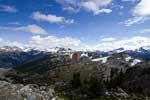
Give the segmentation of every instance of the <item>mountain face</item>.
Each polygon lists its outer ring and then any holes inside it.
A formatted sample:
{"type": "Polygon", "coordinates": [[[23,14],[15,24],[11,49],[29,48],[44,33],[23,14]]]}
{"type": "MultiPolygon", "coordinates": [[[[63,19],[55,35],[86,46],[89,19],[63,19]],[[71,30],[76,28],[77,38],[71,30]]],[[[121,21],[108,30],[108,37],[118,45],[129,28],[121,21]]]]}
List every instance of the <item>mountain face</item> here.
{"type": "MultiPolygon", "coordinates": [[[[130,93],[128,94],[141,94],[146,96],[150,96],[150,85],[149,87],[150,81],[150,59],[147,59],[149,53],[150,53],[148,48],[140,48],[136,50],[125,50],[122,48],[117,49],[113,51],[108,52],[100,52],[98,51],[93,53],[89,52],[89,54],[86,59],[87,60],[82,60],[76,63],[72,63],[71,61],[62,61],[61,57],[65,59],[66,52],[72,52],[72,49],[58,48],[59,47],[54,48],[55,52],[56,53],[49,52],[45,52],[37,50],[32,49],[24,50],[16,47],[12,48],[7,47],[3,47],[0,51],[0,65],[3,67],[14,67],[7,70],[3,68],[0,69],[1,78],[14,83],[28,84],[47,85],[54,85],[60,91],[66,95],[69,95],[69,97],[74,97],[87,94],[86,95],[90,97],[95,97],[103,94],[103,92],[107,92],[114,95],[114,91],[118,91],[118,87],[121,88],[119,91],[123,91],[124,94],[130,93]],[[146,55],[141,57],[140,58],[139,54],[146,55]],[[98,56],[103,53],[103,56],[98,56]]],[[[87,98],[82,100],[92,100],[87,97],[87,98]]],[[[80,100],[79,98],[74,100],[80,100]]],[[[119,100],[118,98],[113,100],[119,100]]],[[[67,100],[72,100],[71,98],[67,100]]],[[[137,100],[139,99],[134,99],[137,100]]],[[[147,99],[142,99],[145,100],[147,99]]]]}
{"type": "MultiPolygon", "coordinates": [[[[31,48],[22,49],[17,47],[13,47],[5,46],[0,48],[0,67],[6,67],[4,68],[12,67],[16,66],[31,60],[34,59],[44,56],[51,52],[65,52],[63,53],[68,52],[75,52],[72,49],[68,48],[63,48],[57,47],[49,49],[45,51],[41,51],[31,48]]],[[[150,49],[147,47],[141,47],[141,48],[134,50],[124,50],[124,48],[121,48],[106,52],[102,51],[96,51],[94,54],[98,56],[98,55],[107,56],[121,52],[123,52],[131,56],[136,57],[147,59],[150,59],[150,49]]]]}
{"type": "MultiPolygon", "coordinates": [[[[150,60],[139,58],[133,57],[124,53],[116,53],[118,54],[113,54],[106,57],[103,57],[91,59],[77,63],[74,63],[66,64],[62,62],[57,59],[59,56],[54,55],[42,57],[39,59],[32,60],[29,62],[23,64],[14,68],[18,73],[13,74],[12,76],[15,81],[17,80],[15,79],[20,80],[16,82],[39,84],[44,84],[43,82],[48,83],[46,84],[51,84],[51,83],[59,85],[66,84],[70,83],[70,82],[76,73],[79,73],[76,75],[80,75],[80,80],[82,84],[85,84],[84,81],[87,80],[89,81],[92,77],[96,78],[96,80],[103,80],[108,82],[110,81],[111,86],[107,86],[113,88],[119,87],[125,90],[125,92],[130,93],[141,93],[145,95],[150,95],[150,86],[148,85],[150,82],[150,70],[150,60]]],[[[62,90],[65,91],[67,90],[62,90]]]]}
{"type": "Polygon", "coordinates": [[[141,47],[141,48],[134,50],[127,50],[126,53],[132,56],[139,57],[141,58],[150,59],[150,49],[149,48],[145,48],[141,47]]]}
{"type": "Polygon", "coordinates": [[[17,47],[3,46],[5,47],[0,47],[0,68],[3,68],[14,67],[29,61],[31,60],[38,59],[42,57],[46,57],[45,56],[50,54],[54,52],[56,53],[57,52],[73,52],[73,50],[69,48],[62,48],[58,47],[47,49],[49,50],[42,51],[32,48],[26,48],[24,49],[17,47]]]}
{"type": "MultiPolygon", "coordinates": [[[[134,92],[135,93],[141,93],[145,95],[150,95],[150,85],[149,87],[150,81],[150,61],[149,59],[139,58],[139,55],[138,58],[128,55],[125,53],[118,53],[105,57],[91,60],[93,61],[100,62],[104,65],[111,69],[110,71],[106,70],[108,71],[108,76],[110,75],[111,79],[112,78],[114,82],[115,80],[113,78],[121,76],[118,74],[121,73],[122,73],[121,77],[119,79],[121,80],[120,85],[124,90],[129,92],[130,93],[134,92]]],[[[138,51],[141,50],[142,50],[142,53],[145,53],[143,49],[142,48],[136,51],[140,52],[138,51]]],[[[148,51],[145,52],[148,53],[148,51]]]]}
{"type": "MultiPolygon", "coordinates": [[[[60,92],[70,97],[79,97],[86,94],[89,97],[84,97],[87,98],[82,100],[92,100],[88,98],[95,97],[96,97],[100,95],[105,95],[106,91],[108,93],[106,94],[117,95],[114,92],[118,91],[118,87],[121,88],[119,91],[123,91],[123,94],[126,94],[127,97],[129,92],[129,94],[139,93],[148,96],[150,96],[150,88],[149,84],[150,76],[149,78],[150,73],[149,68],[150,70],[150,60],[141,58],[139,58],[128,55],[124,52],[120,53],[116,53],[105,57],[93,58],[94,59],[89,58],[88,60],[83,60],[77,63],[67,63],[60,60],[60,53],[50,54],[44,55],[46,56],[37,57],[19,65],[8,71],[7,72],[3,70],[6,74],[3,73],[4,78],[8,80],[10,79],[14,83],[28,84],[47,85],[54,85],[57,89],[60,92]]],[[[71,99],[73,98],[69,99],[67,100],[73,100],[71,99]]],[[[74,99],[77,100],[81,100],[79,99],[74,99]]],[[[113,99],[116,100],[120,100],[118,99],[113,99]]],[[[137,100],[139,99],[134,99],[137,100]]],[[[147,99],[142,99],[145,100],[147,99]]]]}
{"type": "Polygon", "coordinates": [[[143,47],[133,50],[125,50],[124,48],[120,48],[109,51],[97,51],[97,53],[103,56],[107,56],[112,54],[116,54],[122,52],[123,52],[131,56],[142,58],[146,59],[150,59],[150,47],[143,47]]]}
{"type": "Polygon", "coordinates": [[[146,95],[150,95],[150,85],[149,87],[150,81],[150,60],[145,60],[145,61],[136,65],[135,66],[128,69],[126,71],[124,75],[125,75],[125,79],[123,83],[122,84],[122,85],[126,90],[131,92],[133,91],[137,93],[141,93],[146,95]]]}
{"type": "Polygon", "coordinates": [[[56,80],[57,79],[60,79],[66,81],[71,79],[68,79],[74,74],[72,73],[80,72],[82,80],[84,80],[84,79],[92,76],[98,78],[103,77],[105,81],[105,79],[110,78],[111,74],[112,74],[111,71],[115,71],[116,76],[121,70],[124,73],[131,68],[131,69],[139,65],[140,66],[142,66],[142,64],[149,64],[146,62],[150,61],[140,58],[136,58],[131,56],[124,53],[119,53],[117,54],[113,54],[106,57],[97,58],[79,62],[80,63],[69,63],[67,64],[63,62],[60,60],[59,59],[60,56],[56,54],[43,56],[37,59],[33,59],[16,67],[14,67],[15,70],[20,71],[24,73],[32,73],[32,74],[34,77],[33,73],[36,74],[34,73],[41,75],[46,75],[52,78],[55,76],[57,76],[56,80]],[[102,73],[105,76],[101,76],[102,73]]]}
{"type": "Polygon", "coordinates": [[[118,54],[113,54],[105,57],[94,59],[91,60],[94,61],[98,61],[105,65],[106,65],[111,68],[116,68],[124,70],[131,67],[135,66],[136,64],[144,62],[144,59],[140,58],[136,58],[131,56],[124,53],[116,53],[118,54]]]}
{"type": "Polygon", "coordinates": [[[16,47],[3,47],[1,48],[0,49],[0,67],[6,68],[10,67],[14,67],[25,62],[35,58],[37,58],[41,56],[46,55],[46,53],[40,51],[34,50],[24,51],[23,49],[16,47]]]}

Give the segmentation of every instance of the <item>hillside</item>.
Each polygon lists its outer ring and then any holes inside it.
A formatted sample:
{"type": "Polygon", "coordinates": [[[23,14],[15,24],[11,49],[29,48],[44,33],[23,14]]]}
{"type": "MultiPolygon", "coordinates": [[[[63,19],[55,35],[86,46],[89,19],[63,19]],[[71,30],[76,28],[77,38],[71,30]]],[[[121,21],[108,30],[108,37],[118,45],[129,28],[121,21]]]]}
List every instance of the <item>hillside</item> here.
{"type": "MultiPolygon", "coordinates": [[[[105,94],[106,90],[107,92],[108,90],[110,94],[113,90],[117,93],[119,92],[118,88],[121,88],[123,93],[123,98],[126,98],[131,96],[132,95],[124,96],[126,93],[133,94],[137,94],[150,95],[149,92],[150,88],[148,84],[149,84],[149,73],[150,61],[139,58],[135,58],[128,55],[124,53],[117,53],[119,54],[108,55],[110,56],[106,57],[92,59],[81,61],[77,63],[67,63],[67,64],[61,61],[58,60],[59,56],[57,55],[50,56],[50,55],[36,59],[30,61],[18,66],[13,69],[14,73],[7,72],[6,77],[7,78],[13,80],[13,83],[31,84],[44,85],[54,85],[54,86],[57,92],[64,93],[66,94],[60,94],[66,97],[73,98],[74,98],[74,94],[77,95],[87,95],[87,97],[76,97],[79,98],[74,100],[83,100],[80,98],[85,98],[85,100],[88,98],[92,98],[94,97],[98,98],[105,94]],[[92,93],[97,92],[97,95],[92,93]]],[[[112,94],[113,97],[116,94],[112,94]]]]}
{"type": "Polygon", "coordinates": [[[118,100],[121,98],[125,99],[130,98],[129,100],[142,98],[145,100],[144,96],[150,96],[150,86],[148,85],[150,82],[149,72],[150,66],[150,60],[145,58],[141,57],[132,56],[125,51],[121,52],[115,52],[104,56],[98,53],[100,52],[80,52],[82,56],[81,57],[79,62],[72,62],[70,56],[70,52],[66,51],[66,49],[61,49],[57,52],[46,52],[33,50],[29,50],[25,51],[21,49],[12,47],[14,48],[5,47],[5,48],[1,49],[0,54],[1,52],[0,60],[5,67],[0,69],[0,73],[1,77],[0,80],[7,81],[12,84],[21,84],[26,85],[31,84],[35,84],[39,86],[50,86],[52,85],[55,90],[58,94],[57,95],[61,97],[68,98],[68,100],[88,100],[100,98],[105,100],[107,98],[114,98],[114,100],[118,100]],[[11,59],[9,60],[3,60],[5,59],[11,59]],[[14,65],[11,68],[10,65],[14,65]],[[140,94],[140,98],[139,95],[137,95],[140,94]]]}
{"type": "Polygon", "coordinates": [[[0,50],[0,68],[9,68],[14,67],[18,65],[33,59],[36,59],[46,55],[48,54],[40,51],[34,50],[32,50],[32,49],[28,51],[24,51],[23,49],[16,47],[11,47],[5,46],[7,47],[1,47],[0,50]]]}

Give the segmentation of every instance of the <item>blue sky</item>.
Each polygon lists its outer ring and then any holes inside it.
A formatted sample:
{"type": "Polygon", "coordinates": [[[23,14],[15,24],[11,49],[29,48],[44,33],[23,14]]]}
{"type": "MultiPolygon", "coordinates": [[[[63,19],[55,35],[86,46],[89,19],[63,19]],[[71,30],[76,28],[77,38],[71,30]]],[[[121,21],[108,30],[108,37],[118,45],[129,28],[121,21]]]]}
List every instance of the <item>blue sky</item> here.
{"type": "Polygon", "coordinates": [[[150,0],[35,0],[0,0],[0,36],[1,46],[6,45],[29,46],[42,49],[55,47],[56,46],[65,47],[69,47],[77,49],[93,49],[108,50],[118,48],[122,46],[128,49],[131,48],[136,48],[142,46],[149,46],[150,30],[150,0]]]}

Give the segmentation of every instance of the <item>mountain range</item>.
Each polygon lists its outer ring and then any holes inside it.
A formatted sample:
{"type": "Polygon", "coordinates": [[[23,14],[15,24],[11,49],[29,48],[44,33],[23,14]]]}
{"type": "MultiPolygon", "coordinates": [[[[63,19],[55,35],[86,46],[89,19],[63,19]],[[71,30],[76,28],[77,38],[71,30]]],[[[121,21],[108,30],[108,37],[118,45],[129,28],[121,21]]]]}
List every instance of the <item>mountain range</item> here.
{"type": "Polygon", "coordinates": [[[97,53],[101,54],[103,56],[109,56],[107,55],[118,53],[123,52],[127,54],[132,56],[141,58],[150,59],[150,47],[146,46],[148,47],[141,47],[137,49],[131,50],[127,50],[123,48],[120,48],[109,51],[97,51],[97,53]]]}
{"type": "Polygon", "coordinates": [[[42,51],[36,49],[30,48],[21,48],[17,47],[3,46],[5,47],[1,47],[0,50],[0,67],[5,67],[5,68],[17,66],[18,65],[34,59],[38,59],[47,55],[50,55],[51,53],[60,52],[73,52],[72,49],[68,48],[67,49],[63,48],[59,48],[59,47],[52,48],[47,51],[48,50],[42,51]]]}
{"type": "MultiPolygon", "coordinates": [[[[14,84],[24,84],[26,85],[31,84],[35,84],[41,86],[47,86],[52,85],[56,88],[57,92],[62,93],[61,96],[66,96],[72,99],[67,100],[73,100],[73,98],[77,98],[76,100],[80,100],[79,98],[83,97],[81,100],[92,100],[88,98],[98,97],[103,94],[103,97],[107,93],[106,97],[111,95],[112,96],[116,95],[115,93],[126,98],[131,96],[133,98],[132,94],[134,94],[134,97],[138,96],[137,93],[146,96],[150,96],[150,85],[149,87],[150,81],[150,49],[148,48],[142,47],[138,49],[134,50],[126,50],[123,48],[116,49],[111,51],[88,51],[85,52],[81,51],[76,51],[71,49],[65,48],[61,48],[57,47],[52,49],[55,51],[41,51],[33,49],[23,49],[16,47],[9,47],[7,46],[0,48],[0,73],[1,77],[0,80],[4,80],[10,82],[14,84]],[[88,54],[86,57],[81,55],[81,60],[75,63],[70,61],[71,60],[66,60],[68,56],[65,55],[75,52],[79,52],[82,54],[88,54]],[[122,93],[118,93],[118,87],[121,92],[122,93]],[[84,97],[85,94],[88,97],[84,97]],[[62,60],[63,57],[63,62],[62,60]]],[[[118,100],[122,97],[115,96],[114,98],[118,97],[119,99],[113,99],[118,100]]],[[[103,100],[109,100],[108,98],[103,100]]],[[[133,100],[135,99],[129,99],[129,100],[133,100]]],[[[140,100],[136,99],[134,100],[140,100]]],[[[121,99],[124,100],[126,99],[121,99]]],[[[145,100],[147,99],[142,99],[145,100]]]]}
{"type": "MultiPolygon", "coordinates": [[[[43,51],[37,50],[33,48],[23,48],[25,49],[17,47],[15,47],[5,46],[0,48],[0,67],[5,67],[5,68],[17,66],[18,65],[34,59],[37,59],[47,55],[49,55],[53,53],[60,52],[80,52],[84,53],[83,51],[76,51],[69,48],[65,48],[59,47],[52,48],[48,50],[43,51]]],[[[150,59],[150,48],[148,47],[141,47],[141,48],[133,50],[125,50],[124,48],[120,48],[110,51],[105,52],[107,51],[92,51],[93,52],[104,57],[107,56],[108,56],[112,54],[123,52],[126,54],[130,55],[130,56],[142,58],[146,59],[150,59]]],[[[91,51],[85,51],[87,52],[85,53],[91,52],[91,51]]]]}

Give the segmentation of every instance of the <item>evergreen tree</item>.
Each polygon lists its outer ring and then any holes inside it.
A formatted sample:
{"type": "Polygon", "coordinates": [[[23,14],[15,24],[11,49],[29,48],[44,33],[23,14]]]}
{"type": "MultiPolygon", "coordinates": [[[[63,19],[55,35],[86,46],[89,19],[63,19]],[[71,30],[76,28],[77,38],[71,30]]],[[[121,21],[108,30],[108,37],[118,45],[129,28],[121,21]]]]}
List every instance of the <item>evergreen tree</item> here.
{"type": "Polygon", "coordinates": [[[80,73],[78,72],[79,73],[74,73],[73,75],[73,79],[71,80],[71,84],[72,88],[79,88],[81,86],[80,73]]]}

